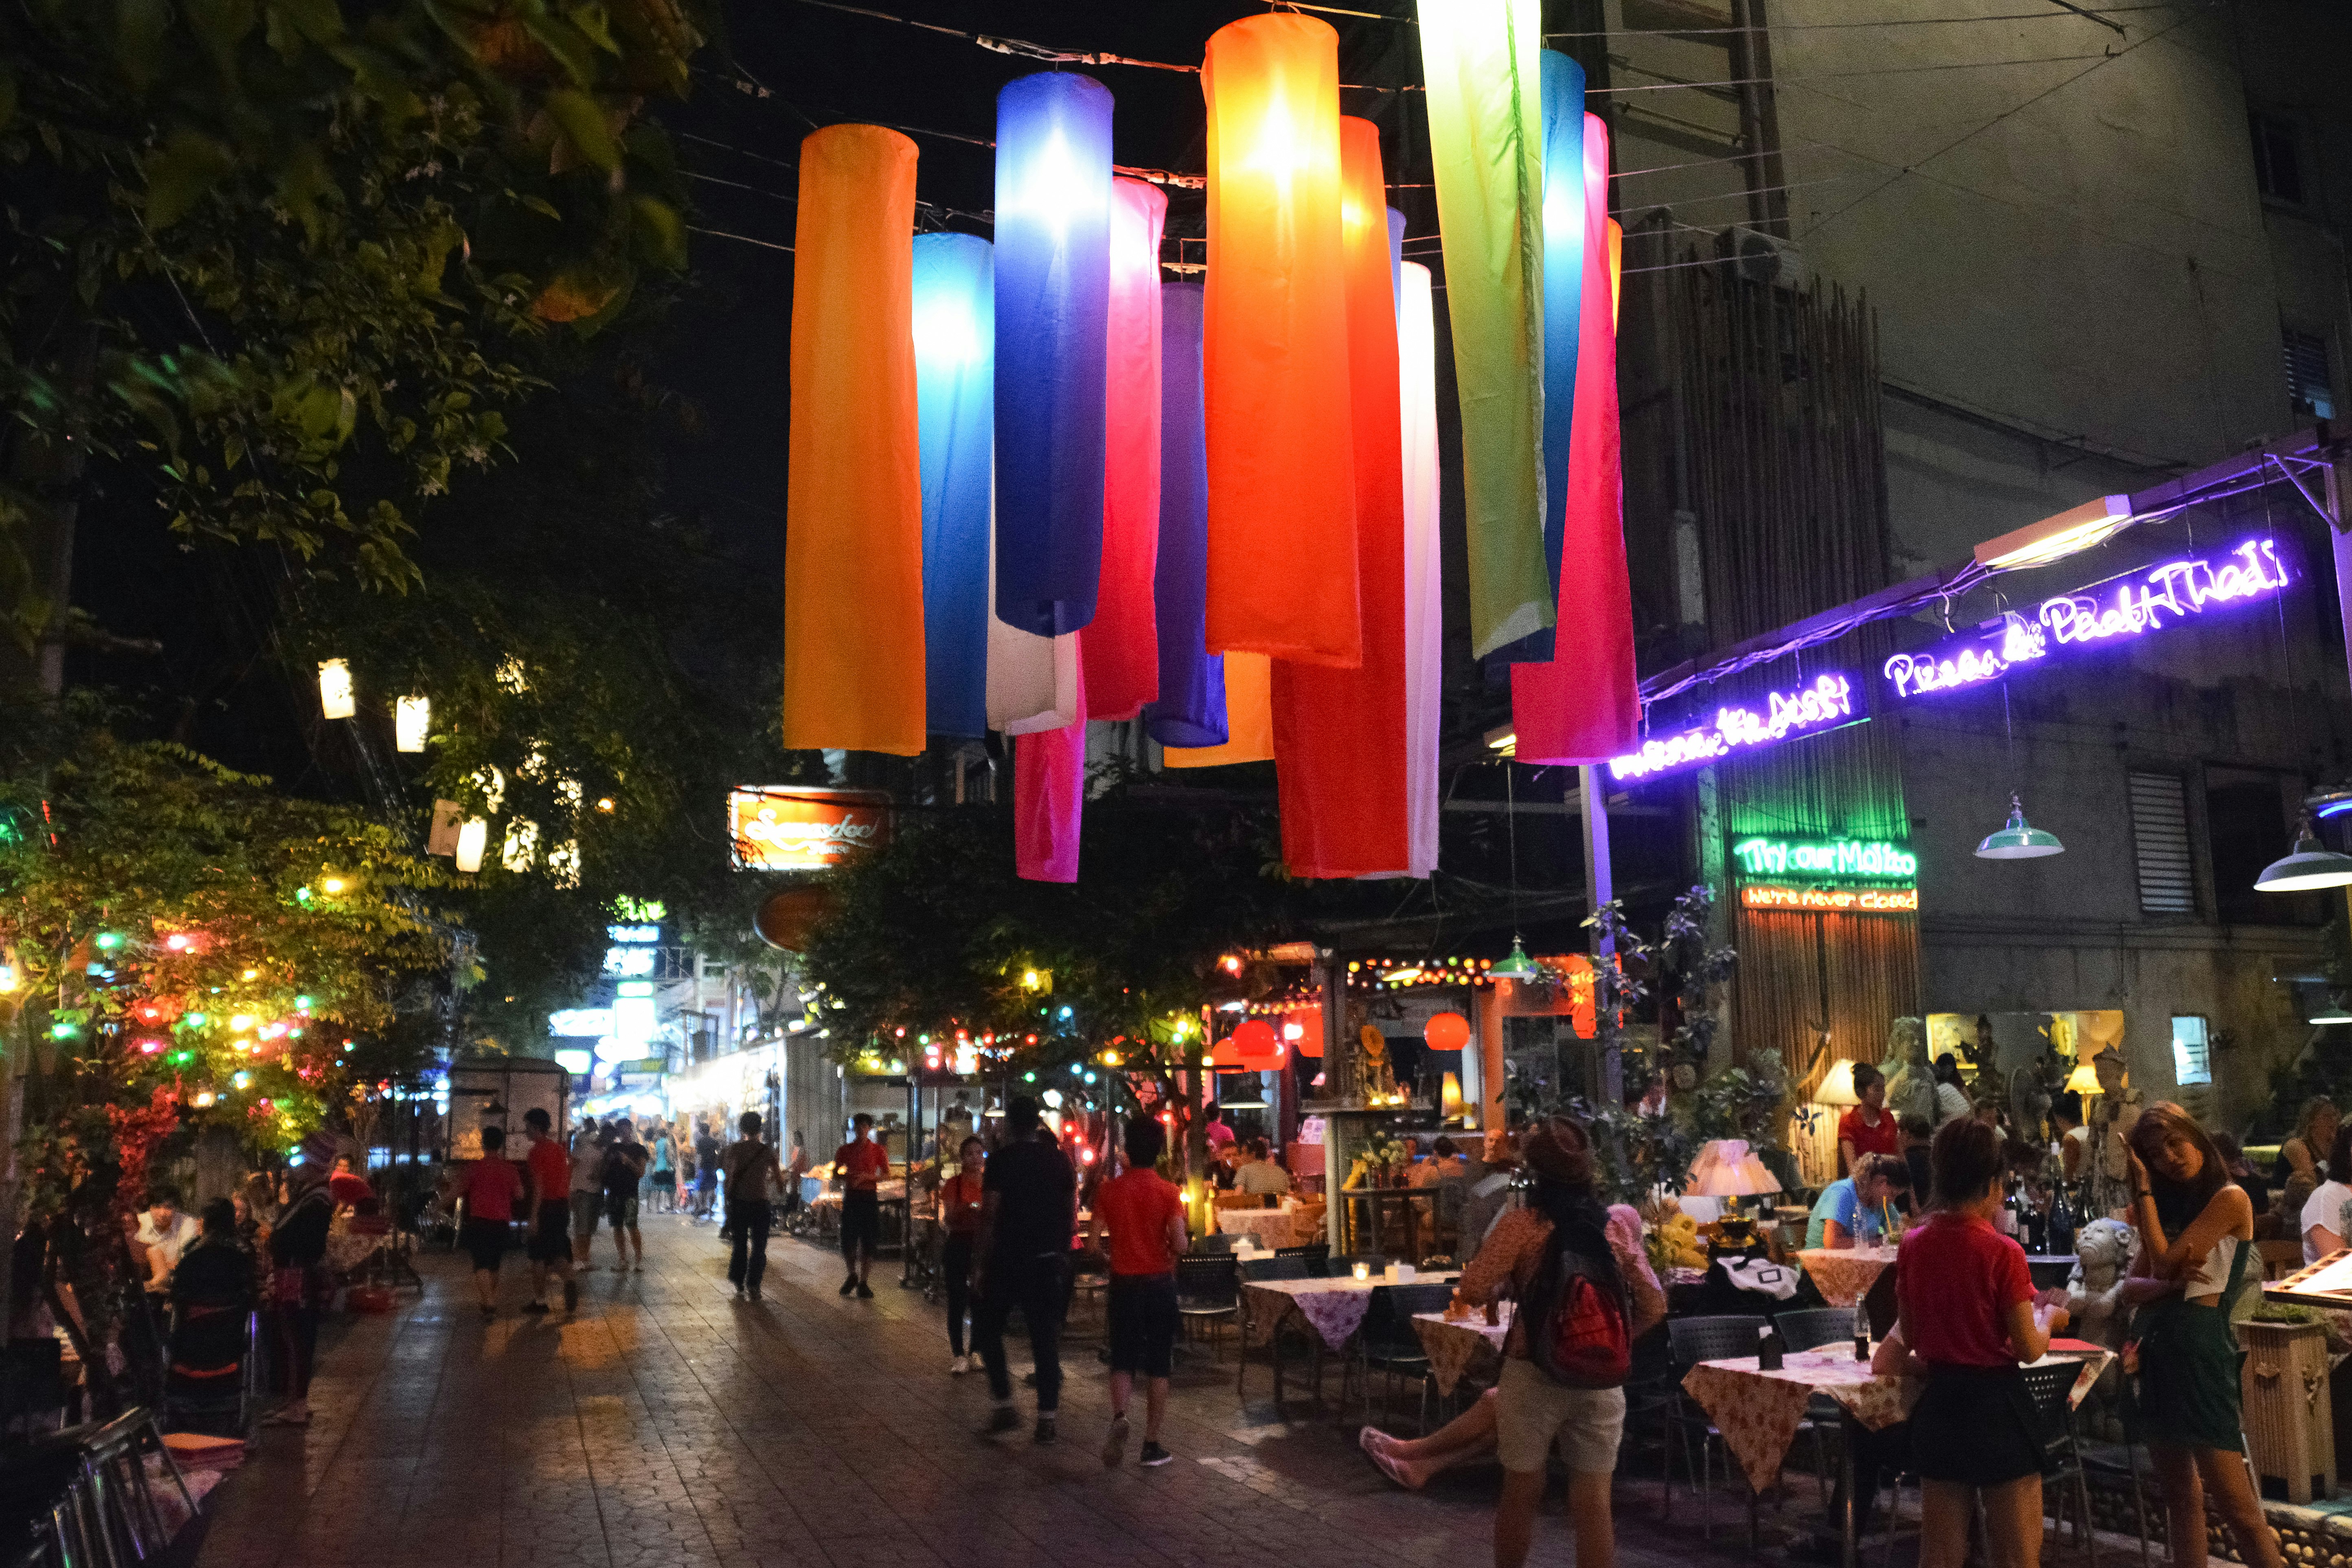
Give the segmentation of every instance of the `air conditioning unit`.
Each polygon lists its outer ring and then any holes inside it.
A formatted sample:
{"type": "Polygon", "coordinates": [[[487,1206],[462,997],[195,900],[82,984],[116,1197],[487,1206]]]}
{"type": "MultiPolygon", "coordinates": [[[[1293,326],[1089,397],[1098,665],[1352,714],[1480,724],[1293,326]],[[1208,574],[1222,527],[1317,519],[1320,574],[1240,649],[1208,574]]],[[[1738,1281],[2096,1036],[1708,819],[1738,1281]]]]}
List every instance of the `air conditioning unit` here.
{"type": "Polygon", "coordinates": [[[1748,281],[1793,289],[1802,286],[1804,268],[1802,249],[1794,242],[1749,226],[1737,225],[1725,228],[1717,237],[1717,255],[1730,261],[1732,272],[1748,281]]]}

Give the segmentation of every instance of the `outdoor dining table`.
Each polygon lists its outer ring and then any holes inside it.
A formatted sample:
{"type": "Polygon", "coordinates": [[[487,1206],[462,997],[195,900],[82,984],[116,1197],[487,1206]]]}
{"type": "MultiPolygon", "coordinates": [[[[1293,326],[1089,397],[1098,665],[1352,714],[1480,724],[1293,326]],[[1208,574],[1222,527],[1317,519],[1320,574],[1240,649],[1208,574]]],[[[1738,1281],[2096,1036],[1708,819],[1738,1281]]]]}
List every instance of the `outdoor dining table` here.
{"type": "Polygon", "coordinates": [[[1865,1248],[1805,1248],[1796,1254],[1799,1262],[1827,1302],[1833,1306],[1851,1307],[1868,1292],[1881,1273],[1896,1260],[1897,1249],[1892,1245],[1865,1248]]]}
{"type": "Polygon", "coordinates": [[[1490,1325],[1485,1321],[1483,1313],[1452,1320],[1443,1311],[1414,1314],[1413,1329],[1430,1360],[1431,1373],[1441,1398],[1450,1398],[1466,1373],[1474,1366],[1498,1361],[1511,1321],[1512,1302],[1500,1303],[1500,1321],[1490,1325]]]}
{"type": "Polygon", "coordinates": [[[1349,1217],[1352,1228],[1356,1205],[1362,1204],[1370,1219],[1371,1247],[1356,1245],[1360,1236],[1350,1241],[1349,1251],[1370,1251],[1379,1249],[1381,1209],[1385,1205],[1402,1205],[1406,1258],[1417,1262],[1422,1255],[1420,1245],[1421,1217],[1425,1207],[1433,1205],[1437,1195],[1434,1188],[1380,1187],[1376,1188],[1344,1188],[1340,1195],[1349,1205],[1349,1217]]]}
{"type": "Polygon", "coordinates": [[[1302,1238],[1296,1233],[1299,1211],[1295,1205],[1287,1203],[1277,1208],[1235,1206],[1217,1210],[1216,1219],[1221,1234],[1253,1237],[1263,1247],[1276,1248],[1312,1243],[1313,1237],[1302,1238]]]}
{"type": "MultiPolygon", "coordinates": [[[[1851,1344],[1842,1343],[1816,1350],[1787,1352],[1780,1370],[1762,1371],[1755,1356],[1700,1363],[1688,1369],[1681,1385],[1706,1413],[1758,1492],[1774,1484],[1812,1397],[1824,1394],[1842,1407],[1842,1437],[1849,1422],[1877,1431],[1904,1420],[1926,1386],[1920,1381],[1875,1375],[1867,1362],[1855,1362],[1851,1344]]],[[[2074,1360],[2081,1369],[2067,1395],[2070,1407],[2080,1405],[2114,1354],[2083,1342],[2053,1342],[2063,1344],[2034,1365],[2074,1360]]],[[[1856,1552],[1855,1488],[1852,1443],[1844,1442],[1842,1458],[1844,1504],[1841,1520],[1843,1568],[1853,1568],[1856,1552]]]]}
{"type": "Polygon", "coordinates": [[[1236,1393],[1241,1391],[1249,1347],[1272,1345],[1276,1408],[1281,1401],[1281,1351],[1277,1330],[1294,1312],[1312,1327],[1317,1384],[1319,1398],[1321,1356],[1325,1349],[1341,1352],[1360,1326],[1370,1308],[1373,1290],[1385,1285],[1451,1283],[1458,1279],[1458,1271],[1417,1272],[1411,1280],[1391,1279],[1378,1272],[1362,1280],[1348,1277],[1243,1281],[1243,1351],[1237,1358],[1236,1393]]]}

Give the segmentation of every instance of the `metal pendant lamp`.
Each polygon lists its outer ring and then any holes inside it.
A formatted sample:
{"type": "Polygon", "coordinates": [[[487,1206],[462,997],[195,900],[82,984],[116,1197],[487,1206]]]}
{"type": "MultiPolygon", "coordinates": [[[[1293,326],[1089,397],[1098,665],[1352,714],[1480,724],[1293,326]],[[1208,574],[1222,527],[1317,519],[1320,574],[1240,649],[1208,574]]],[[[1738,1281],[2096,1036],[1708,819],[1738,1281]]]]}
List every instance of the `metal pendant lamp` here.
{"type": "Polygon", "coordinates": [[[1544,979],[1546,972],[1525,953],[1523,942],[1515,931],[1513,946],[1507,958],[1487,970],[1487,978],[1517,982],[1531,982],[1544,979]]]}
{"type": "Polygon", "coordinates": [[[2010,815],[2004,826],[1985,837],[1973,852],[1978,858],[2006,860],[2043,858],[2063,853],[2063,846],[2053,834],[2030,826],[2023,815],[2020,796],[2013,795],[2010,815]]]}
{"type": "Polygon", "coordinates": [[[2255,889],[2267,892],[2294,892],[2352,884],[2352,857],[2327,850],[2316,837],[2314,816],[2306,810],[2301,820],[2296,837],[2288,855],[2265,868],[2254,883],[2255,889]]]}

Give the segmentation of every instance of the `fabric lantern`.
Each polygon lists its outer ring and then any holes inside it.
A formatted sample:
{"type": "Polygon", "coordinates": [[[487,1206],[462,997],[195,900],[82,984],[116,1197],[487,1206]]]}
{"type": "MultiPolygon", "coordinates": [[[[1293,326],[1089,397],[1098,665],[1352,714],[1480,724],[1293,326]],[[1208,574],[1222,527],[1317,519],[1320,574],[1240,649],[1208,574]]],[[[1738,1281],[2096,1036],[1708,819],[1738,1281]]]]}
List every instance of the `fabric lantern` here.
{"type": "Polygon", "coordinates": [[[1543,447],[1545,486],[1544,534],[1549,584],[1556,594],[1559,576],[1575,390],[1586,211],[1582,147],[1585,78],[1582,65],[1558,50],[1540,53],[1541,114],[1543,128],[1543,447]]]}
{"type": "Polygon", "coordinates": [[[1362,635],[1362,660],[1352,669],[1276,660],[1273,667],[1273,707],[1283,856],[1294,877],[1339,878],[1402,872],[1410,861],[1405,689],[1405,560],[1397,321],[1378,127],[1366,119],[1342,118],[1344,271],[1354,508],[1362,635]]]}
{"type": "Polygon", "coordinates": [[[348,720],[355,715],[353,679],[347,660],[338,658],[318,662],[318,671],[322,717],[329,720],[348,720]]]}
{"type": "Polygon", "coordinates": [[[1275,753],[1271,698],[1271,660],[1264,654],[1234,651],[1223,655],[1221,661],[1228,738],[1223,744],[1196,748],[1168,747],[1163,753],[1163,764],[1171,768],[1202,767],[1273,761],[1275,753]]]}
{"type": "Polygon", "coordinates": [[[1438,863],[1441,787],[1439,764],[1443,648],[1442,555],[1439,523],[1440,498],[1433,280],[1425,265],[1408,262],[1401,268],[1405,289],[1400,301],[1399,331],[1405,560],[1405,676],[1407,786],[1410,837],[1407,872],[1417,879],[1430,876],[1438,863]]]}
{"type": "Polygon", "coordinates": [[[407,753],[423,752],[425,749],[430,729],[430,698],[422,694],[397,698],[395,705],[395,745],[398,752],[407,753]]]}
{"type": "Polygon", "coordinates": [[[1292,13],[1272,13],[1231,23],[1210,37],[1201,79],[1207,105],[1208,251],[1215,258],[1205,285],[1204,364],[1209,507],[1207,645],[1212,651],[1251,650],[1298,662],[1351,668],[1361,661],[1349,432],[1347,310],[1342,281],[1337,35],[1327,23],[1292,13]]]}
{"type": "Polygon", "coordinates": [[[1077,631],[1095,616],[1102,553],[1106,357],[1110,279],[1111,93],[1088,77],[1055,70],[1017,78],[999,93],[995,177],[996,441],[998,563],[995,613],[1015,628],[1047,636],[1077,631]]]}
{"type": "MultiPolygon", "coordinates": [[[[992,613],[986,616],[986,708],[988,727],[1011,736],[1061,728],[1082,717],[1077,709],[1078,651],[1076,633],[1051,637],[1018,630],[992,613]]],[[[989,542],[989,603],[992,606],[996,542],[992,527],[989,542]]]]}
{"type": "Polygon", "coordinates": [[[1159,668],[1158,698],[1144,708],[1147,730],[1164,747],[1216,747],[1227,741],[1223,660],[1204,651],[1204,615],[1206,592],[1207,488],[1201,374],[1202,286],[1173,281],[1161,285],[1160,526],[1154,586],[1159,668]]]}
{"type": "Polygon", "coordinates": [[[1587,115],[1584,132],[1586,224],[1577,392],[1559,602],[1555,655],[1551,662],[1512,666],[1512,710],[1517,758],[1525,763],[1593,764],[1629,752],[1637,744],[1640,712],[1628,575],[1622,521],[1622,475],[1614,323],[1607,256],[1607,132],[1597,116],[1587,115]]]}
{"type": "Polygon", "coordinates": [[[922,501],[922,558],[929,731],[937,735],[971,739],[985,734],[989,605],[988,587],[994,405],[992,248],[987,239],[957,232],[919,235],[913,241],[912,281],[922,501]]]}
{"type": "Polygon", "coordinates": [[[1544,190],[1540,0],[1423,0],[1418,8],[1429,130],[1460,404],[1473,654],[1483,657],[1552,625],[1556,605],[1544,552],[1543,432],[1544,302],[1541,205],[1544,190]]]}
{"type": "Polygon", "coordinates": [[[1460,1014],[1449,1011],[1433,1015],[1423,1027],[1423,1040],[1426,1047],[1433,1051],[1452,1052],[1461,1050],[1470,1038],[1470,1027],[1467,1020],[1460,1014]]]}
{"type": "Polygon", "coordinates": [[[1112,181],[1110,284],[1106,380],[1106,458],[1100,583],[1095,616],[1083,645],[1090,719],[1133,719],[1158,693],[1159,669],[1154,580],[1160,534],[1161,319],[1159,255],[1167,197],[1159,188],[1139,180],[1122,178],[1112,181]]]}
{"type": "Polygon", "coordinates": [[[921,488],[911,276],[917,149],[906,136],[873,125],[838,124],[816,132],[802,142],[790,366],[791,395],[786,524],[782,743],[788,749],[848,749],[914,755],[926,746],[921,488]]]}
{"type": "Polygon", "coordinates": [[[1402,272],[1403,262],[1402,247],[1408,226],[1408,221],[1404,214],[1392,206],[1386,209],[1391,262],[1392,293],[1397,300],[1402,301],[1403,286],[1402,272]]]}
{"type": "MultiPolygon", "coordinates": [[[[1065,726],[1021,734],[1014,741],[1014,837],[1017,876],[1027,880],[1070,883],[1077,880],[1085,783],[1087,722],[1081,717],[1065,726]]],[[[1076,675],[1076,704],[1082,714],[1085,703],[1083,657],[1079,655],[1076,675]]]]}

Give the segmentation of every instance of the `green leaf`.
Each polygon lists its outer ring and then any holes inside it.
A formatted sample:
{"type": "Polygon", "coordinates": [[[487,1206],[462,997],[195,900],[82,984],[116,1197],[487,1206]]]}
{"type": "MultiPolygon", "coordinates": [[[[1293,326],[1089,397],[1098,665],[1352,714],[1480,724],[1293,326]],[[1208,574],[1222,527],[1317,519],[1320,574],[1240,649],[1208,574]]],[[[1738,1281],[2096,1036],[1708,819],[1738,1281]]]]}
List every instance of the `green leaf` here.
{"type": "Polygon", "coordinates": [[[340,39],[344,34],[344,26],[337,0],[266,0],[273,30],[282,26],[311,42],[323,45],[340,39]]]}
{"type": "Polygon", "coordinates": [[[609,132],[604,109],[589,94],[572,89],[560,89],[548,94],[545,108],[577,151],[588,162],[609,174],[619,166],[619,151],[609,132]]]}
{"type": "Polygon", "coordinates": [[[165,229],[186,215],[234,164],[230,150],[220,142],[183,126],[172,132],[162,148],[147,156],[143,163],[148,187],[143,206],[146,219],[152,229],[165,229]]]}
{"type": "Polygon", "coordinates": [[[133,86],[143,92],[163,72],[166,39],[172,21],[169,0],[116,0],[115,62],[133,86]]]}
{"type": "Polygon", "coordinates": [[[314,242],[321,237],[323,218],[320,209],[320,199],[340,194],[320,149],[314,143],[305,143],[289,153],[279,172],[277,191],[279,198],[302,224],[307,234],[314,242]]]}
{"type": "Polygon", "coordinates": [[[542,197],[532,195],[517,195],[516,199],[528,209],[558,222],[563,221],[563,214],[554,204],[542,197]]]}
{"type": "Polygon", "coordinates": [[[257,22],[254,0],[184,0],[184,11],[190,25],[198,38],[221,64],[225,76],[234,77],[233,62],[236,50],[257,22]]]}
{"type": "Polygon", "coordinates": [[[650,196],[640,195],[634,198],[632,207],[638,237],[647,258],[653,264],[674,270],[682,270],[686,265],[686,232],[681,218],[668,204],[650,196]]]}

